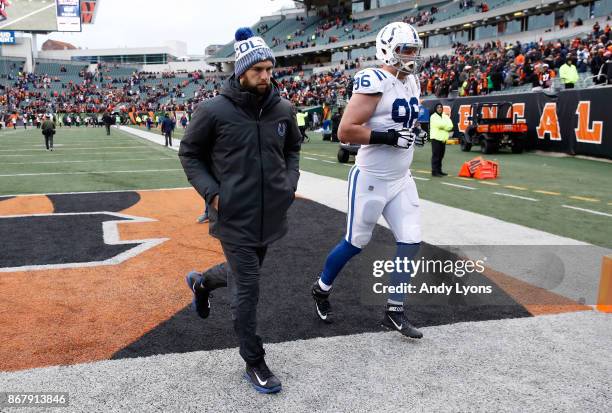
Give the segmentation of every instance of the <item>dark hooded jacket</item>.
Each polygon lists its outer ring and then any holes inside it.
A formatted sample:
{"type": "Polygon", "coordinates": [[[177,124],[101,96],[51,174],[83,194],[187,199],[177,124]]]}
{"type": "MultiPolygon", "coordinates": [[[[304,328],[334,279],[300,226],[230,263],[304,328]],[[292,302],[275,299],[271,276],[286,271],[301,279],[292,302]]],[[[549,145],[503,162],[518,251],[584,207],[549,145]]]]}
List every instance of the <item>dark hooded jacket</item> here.
{"type": "Polygon", "coordinates": [[[210,222],[209,233],[224,242],[248,246],[264,246],[282,237],[287,231],[287,211],[293,201],[299,177],[299,156],[301,136],[292,106],[287,100],[281,98],[274,82],[269,93],[262,98],[241,88],[234,75],[225,82],[220,95],[198,105],[180,145],[179,157],[189,181],[210,206],[214,196],[219,195],[219,211],[209,207],[210,222]]]}

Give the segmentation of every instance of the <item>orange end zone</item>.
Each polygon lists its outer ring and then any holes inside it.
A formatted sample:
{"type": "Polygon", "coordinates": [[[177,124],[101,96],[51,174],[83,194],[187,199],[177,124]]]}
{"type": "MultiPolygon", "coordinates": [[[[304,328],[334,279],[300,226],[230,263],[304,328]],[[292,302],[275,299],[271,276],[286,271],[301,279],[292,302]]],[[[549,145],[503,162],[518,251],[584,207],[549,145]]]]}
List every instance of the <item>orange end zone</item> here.
{"type": "Polygon", "coordinates": [[[202,270],[224,260],[219,243],[208,235],[208,224],[197,224],[196,219],[202,212],[203,202],[194,190],[140,192],[141,201],[121,213],[156,219],[152,222],[127,222],[118,224],[121,239],[169,238],[168,240],[117,265],[57,269],[4,273],[0,280],[0,335],[4,340],[0,349],[0,371],[15,370],[54,365],[69,364],[107,359],[183,309],[191,298],[182,278],[192,269],[202,270]]]}
{"type": "Polygon", "coordinates": [[[54,208],[52,203],[46,195],[35,195],[33,196],[19,196],[5,200],[0,201],[0,216],[17,215],[44,214],[49,214],[54,212],[54,208]]]}

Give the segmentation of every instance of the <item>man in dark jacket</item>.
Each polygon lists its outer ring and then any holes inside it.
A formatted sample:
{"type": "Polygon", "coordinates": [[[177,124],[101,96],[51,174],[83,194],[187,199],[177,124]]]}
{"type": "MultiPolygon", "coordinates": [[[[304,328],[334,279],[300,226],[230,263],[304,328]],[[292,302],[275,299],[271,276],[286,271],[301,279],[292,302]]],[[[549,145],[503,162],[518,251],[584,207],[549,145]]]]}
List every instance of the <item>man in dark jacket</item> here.
{"type": "Polygon", "coordinates": [[[173,120],[170,116],[169,114],[165,114],[161,125],[161,130],[165,137],[165,144],[166,148],[168,146],[172,147],[172,133],[175,126],[175,124],[173,120]]]}
{"type": "Polygon", "coordinates": [[[106,128],[107,135],[110,135],[110,126],[112,125],[113,121],[113,120],[109,113],[107,112],[105,112],[102,118],[102,122],[103,122],[106,128]]]}
{"type": "Polygon", "coordinates": [[[187,277],[187,282],[194,295],[194,306],[200,317],[207,318],[210,309],[209,296],[213,289],[230,284],[232,316],[240,345],[240,354],[247,363],[245,377],[259,392],[272,393],[281,391],[281,383],[269,370],[264,360],[265,353],[261,339],[256,333],[256,309],[259,297],[260,270],[268,245],[285,235],[287,228],[286,213],[293,201],[299,176],[299,154],[301,137],[291,103],[280,98],[276,83],[272,82],[271,74],[275,61],[272,52],[261,38],[254,36],[250,29],[239,29],[236,33],[236,59],[234,75],[226,81],[220,95],[202,103],[197,107],[180,145],[179,156],[188,179],[209,206],[209,233],[220,240],[227,262],[214,267],[203,273],[191,272],[187,277]]]}
{"type": "Polygon", "coordinates": [[[45,115],[45,119],[41,126],[43,135],[45,139],[45,144],[47,150],[53,151],[53,136],[55,133],[55,125],[48,115],[45,115]]]}

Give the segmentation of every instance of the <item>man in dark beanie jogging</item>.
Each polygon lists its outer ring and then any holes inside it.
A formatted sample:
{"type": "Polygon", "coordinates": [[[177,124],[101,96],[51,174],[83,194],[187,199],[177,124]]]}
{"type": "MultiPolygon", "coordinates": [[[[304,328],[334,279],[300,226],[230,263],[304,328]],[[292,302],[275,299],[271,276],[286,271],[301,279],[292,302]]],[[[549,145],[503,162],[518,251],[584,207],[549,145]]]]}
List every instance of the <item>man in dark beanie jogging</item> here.
{"type": "Polygon", "coordinates": [[[234,47],[236,54],[234,75],[225,82],[219,95],[198,105],[180,145],[179,156],[189,181],[209,205],[209,234],[219,239],[227,262],[213,267],[202,273],[190,272],[185,279],[193,295],[193,306],[200,317],[207,318],[210,310],[209,293],[216,288],[230,286],[232,315],[235,331],[239,340],[240,354],[246,363],[245,377],[258,392],[273,393],[281,390],[281,381],[267,368],[262,340],[257,334],[257,317],[256,312],[259,295],[260,269],[269,245],[287,233],[287,210],[293,202],[299,176],[299,156],[301,137],[291,103],[280,97],[276,83],[272,79],[272,70],[275,64],[273,53],[262,38],[255,36],[249,28],[237,30],[234,47]]]}

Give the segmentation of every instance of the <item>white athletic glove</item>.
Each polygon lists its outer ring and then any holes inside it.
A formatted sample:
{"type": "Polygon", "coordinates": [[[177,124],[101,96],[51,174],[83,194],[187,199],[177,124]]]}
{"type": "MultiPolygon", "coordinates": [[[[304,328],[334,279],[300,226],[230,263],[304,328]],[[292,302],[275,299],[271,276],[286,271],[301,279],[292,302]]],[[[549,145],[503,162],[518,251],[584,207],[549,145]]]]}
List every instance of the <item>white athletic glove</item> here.
{"type": "Polygon", "coordinates": [[[395,146],[399,148],[408,149],[414,143],[417,136],[412,129],[402,129],[395,131],[397,138],[397,142],[395,146]]]}
{"type": "Polygon", "coordinates": [[[417,146],[424,146],[425,143],[429,140],[427,132],[421,129],[415,127],[414,131],[416,135],[416,137],[414,143],[417,146]]]}

